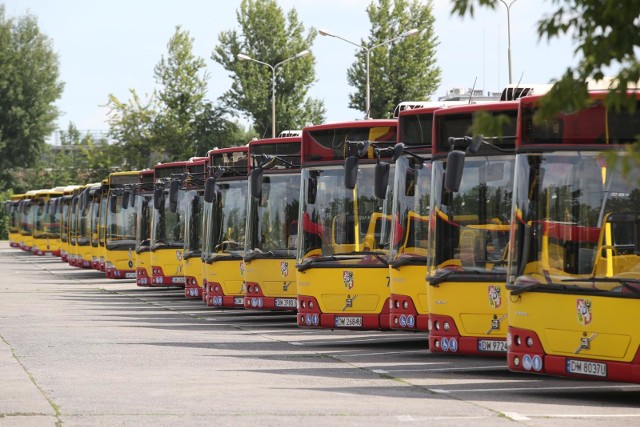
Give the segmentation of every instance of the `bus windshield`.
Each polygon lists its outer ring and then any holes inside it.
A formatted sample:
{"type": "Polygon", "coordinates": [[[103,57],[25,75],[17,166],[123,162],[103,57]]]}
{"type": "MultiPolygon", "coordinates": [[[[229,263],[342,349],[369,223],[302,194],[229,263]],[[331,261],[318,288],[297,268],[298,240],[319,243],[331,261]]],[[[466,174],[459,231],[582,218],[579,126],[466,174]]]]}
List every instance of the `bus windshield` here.
{"type": "Polygon", "coordinates": [[[244,251],[247,192],[247,180],[236,181],[216,182],[215,193],[207,226],[207,251],[208,258],[215,258],[220,255],[224,258],[230,254],[241,257],[244,251]]]}
{"type": "Polygon", "coordinates": [[[151,212],[151,206],[153,202],[152,194],[138,194],[136,203],[137,214],[136,237],[136,252],[138,253],[150,247],[151,229],[151,221],[152,217],[151,212]]]}
{"type": "Polygon", "coordinates": [[[390,261],[399,261],[408,258],[418,258],[426,264],[429,203],[430,205],[431,175],[431,165],[429,161],[419,164],[413,158],[402,156],[395,163],[395,176],[394,180],[392,216],[394,221],[390,229],[390,240],[391,244],[390,261]]]}
{"type": "Polygon", "coordinates": [[[127,208],[123,208],[122,203],[123,196],[120,194],[114,197],[109,197],[109,206],[107,214],[106,233],[106,247],[110,250],[115,249],[124,250],[135,248],[136,231],[136,208],[129,204],[127,208]],[[111,205],[113,202],[114,206],[111,205]]]}
{"type": "Polygon", "coordinates": [[[191,190],[186,193],[186,215],[188,219],[186,224],[184,249],[185,248],[184,258],[195,257],[200,256],[202,252],[202,233],[204,201],[202,191],[191,190]]]}
{"type": "Polygon", "coordinates": [[[464,171],[459,191],[449,192],[442,190],[445,170],[442,161],[436,161],[433,165],[433,208],[432,217],[435,222],[435,232],[430,234],[429,247],[435,258],[430,265],[435,268],[435,275],[443,274],[442,270],[502,273],[506,272],[507,248],[509,237],[514,164],[515,158],[509,155],[490,156],[466,157],[464,165],[464,171]]]}
{"type": "Polygon", "coordinates": [[[47,208],[46,210],[48,200],[41,198],[35,199],[34,214],[35,218],[35,222],[34,226],[33,233],[34,238],[42,239],[43,238],[49,237],[47,233],[45,225],[47,213],[46,215],[47,208]]]}
{"type": "Polygon", "coordinates": [[[263,175],[261,198],[249,197],[248,210],[250,217],[246,243],[246,254],[251,257],[252,252],[261,253],[268,253],[272,256],[283,257],[295,257],[298,221],[300,176],[297,172],[295,174],[263,175]]]}
{"type": "Polygon", "coordinates": [[[176,212],[171,212],[168,190],[166,190],[163,198],[164,203],[160,210],[154,208],[153,215],[153,224],[150,243],[151,249],[170,248],[183,249],[184,245],[184,229],[185,191],[178,191],[177,196],[177,208],[176,212]]]}
{"type": "Polygon", "coordinates": [[[620,171],[607,167],[601,153],[596,151],[565,151],[542,154],[521,154],[517,156],[515,237],[516,241],[513,259],[510,265],[511,278],[515,274],[522,276],[515,283],[513,289],[540,284],[555,286],[558,290],[580,288],[616,292],[625,291],[625,284],[633,283],[640,290],[640,191],[637,187],[640,177],[640,170],[634,169],[624,178],[620,171]]]}
{"type": "MultiPolygon", "coordinates": [[[[298,253],[298,260],[302,261],[310,257],[322,257],[322,259],[340,261],[339,255],[348,255],[351,260],[370,255],[379,255],[367,257],[367,262],[373,264],[383,264],[387,256],[391,219],[391,195],[385,201],[377,199],[374,195],[374,164],[359,165],[357,182],[353,190],[347,189],[344,184],[345,170],[342,165],[323,168],[304,168],[302,174],[303,195],[299,229],[302,236],[298,253]]],[[[394,173],[393,166],[389,174],[394,173]]]]}
{"type": "Polygon", "coordinates": [[[33,204],[32,200],[25,200],[22,202],[21,215],[21,234],[27,236],[31,236],[33,233],[33,221],[32,204],[33,204]]]}

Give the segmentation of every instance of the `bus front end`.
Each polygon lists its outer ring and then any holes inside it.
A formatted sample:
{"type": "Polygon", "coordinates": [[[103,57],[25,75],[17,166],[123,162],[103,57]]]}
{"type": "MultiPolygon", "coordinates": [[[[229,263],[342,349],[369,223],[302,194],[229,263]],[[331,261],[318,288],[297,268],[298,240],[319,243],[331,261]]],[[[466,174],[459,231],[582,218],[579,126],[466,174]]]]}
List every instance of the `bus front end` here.
{"type": "Polygon", "coordinates": [[[640,383],[640,332],[637,327],[640,318],[640,171],[633,169],[625,175],[606,161],[606,157],[623,157],[640,132],[640,95],[636,92],[631,94],[636,100],[636,111],[632,113],[607,110],[603,101],[606,93],[591,92],[591,104],[584,109],[539,122],[533,120],[538,100],[534,97],[523,98],[514,190],[513,225],[508,287],[511,293],[509,305],[508,368],[513,371],[586,379],[640,383]]]}
{"type": "Polygon", "coordinates": [[[431,352],[472,355],[505,356],[507,348],[506,343],[508,293],[505,288],[506,280],[507,247],[509,238],[512,188],[515,158],[514,154],[518,102],[508,101],[446,108],[436,111],[434,118],[433,164],[430,217],[427,293],[429,312],[429,348],[431,352]],[[499,135],[472,137],[467,133],[481,112],[492,116],[502,124],[499,135]]]}
{"type": "Polygon", "coordinates": [[[361,122],[346,122],[308,127],[303,130],[302,151],[301,194],[298,230],[297,284],[298,288],[298,326],[306,328],[351,329],[389,329],[389,309],[388,240],[391,223],[390,200],[376,199],[374,189],[375,149],[394,145],[396,140],[397,120],[370,120],[361,122]]]}
{"type": "Polygon", "coordinates": [[[109,193],[107,199],[106,232],[105,247],[105,277],[112,279],[132,279],[137,277],[135,263],[137,209],[132,203],[132,188],[137,185],[139,174],[138,170],[130,172],[117,172],[109,175],[109,193]]]}
{"type": "Polygon", "coordinates": [[[183,263],[183,269],[185,280],[185,287],[184,292],[185,298],[202,298],[203,290],[203,265],[202,261],[203,247],[204,201],[204,186],[207,175],[208,157],[191,158],[187,164],[187,172],[181,181],[186,192],[185,197],[185,233],[183,263]]]}

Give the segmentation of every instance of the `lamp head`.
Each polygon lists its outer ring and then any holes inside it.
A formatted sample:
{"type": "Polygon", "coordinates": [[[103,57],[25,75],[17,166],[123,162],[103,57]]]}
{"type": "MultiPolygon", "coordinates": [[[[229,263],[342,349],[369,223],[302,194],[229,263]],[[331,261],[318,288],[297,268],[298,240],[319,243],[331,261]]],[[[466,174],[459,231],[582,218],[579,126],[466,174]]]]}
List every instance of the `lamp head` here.
{"type": "Polygon", "coordinates": [[[241,54],[237,54],[237,58],[240,60],[251,60],[252,58],[244,54],[240,53],[241,54]]]}

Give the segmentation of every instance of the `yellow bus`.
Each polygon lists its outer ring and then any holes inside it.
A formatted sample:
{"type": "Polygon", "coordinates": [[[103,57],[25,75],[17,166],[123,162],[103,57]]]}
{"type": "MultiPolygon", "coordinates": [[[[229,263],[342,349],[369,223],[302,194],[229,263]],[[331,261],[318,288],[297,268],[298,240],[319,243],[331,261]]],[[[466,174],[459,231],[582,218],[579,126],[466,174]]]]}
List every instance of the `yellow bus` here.
{"type": "Polygon", "coordinates": [[[19,248],[20,246],[20,202],[25,198],[24,194],[15,194],[10,196],[10,200],[8,204],[9,228],[9,235],[10,247],[19,248]]]}
{"type": "Polygon", "coordinates": [[[128,203],[130,196],[131,189],[138,184],[139,171],[113,172],[108,177],[108,187],[105,241],[105,277],[115,279],[136,278],[135,256],[136,234],[136,208],[128,203]]]}
{"type": "Polygon", "coordinates": [[[103,197],[104,182],[99,185],[95,185],[90,188],[88,195],[90,230],[90,244],[92,253],[91,258],[91,268],[95,270],[101,271],[100,266],[101,257],[104,257],[103,246],[100,245],[100,231],[101,227],[100,220],[101,219],[100,212],[101,204],[103,197]]]}
{"type": "Polygon", "coordinates": [[[184,238],[183,271],[185,278],[185,298],[202,298],[203,274],[202,252],[203,242],[204,187],[208,172],[208,157],[197,157],[189,160],[186,165],[187,171],[180,180],[182,186],[180,190],[185,192],[185,227],[184,238]]]}
{"type": "Polygon", "coordinates": [[[68,210],[68,265],[75,267],[79,267],[81,263],[79,252],[80,248],[78,242],[79,238],[79,225],[78,225],[81,214],[80,202],[82,193],[86,187],[86,185],[80,185],[73,190],[68,210]]]}
{"type": "Polygon", "coordinates": [[[78,196],[78,201],[75,212],[77,216],[75,225],[76,227],[76,262],[74,266],[87,269],[91,268],[92,259],[94,252],[91,243],[91,198],[90,194],[95,192],[99,189],[101,184],[92,183],[85,185],[82,191],[78,196]]]}
{"type": "Polygon", "coordinates": [[[297,307],[297,292],[295,262],[297,242],[300,183],[300,136],[293,136],[250,141],[249,146],[249,153],[252,165],[250,174],[244,261],[244,279],[246,286],[244,305],[246,309],[269,310],[286,310],[295,311],[297,307]]]}
{"type": "Polygon", "coordinates": [[[34,241],[33,232],[35,217],[34,213],[36,209],[35,206],[35,200],[36,190],[31,190],[26,192],[24,197],[19,206],[20,228],[20,241],[19,245],[22,250],[28,252],[32,251],[34,241]]]}
{"type": "Polygon", "coordinates": [[[137,286],[151,286],[151,254],[150,247],[152,219],[154,184],[154,171],[150,169],[139,172],[137,186],[130,196],[130,202],[136,209],[137,214],[135,255],[136,275],[136,282],[137,286]]]}
{"type": "Polygon", "coordinates": [[[302,134],[301,193],[298,231],[299,241],[297,254],[298,326],[308,328],[389,329],[389,316],[388,238],[391,213],[390,200],[380,201],[374,195],[374,149],[393,145],[397,140],[397,119],[377,119],[372,120],[344,122],[305,127],[302,134]]]}
{"type": "Polygon", "coordinates": [[[245,293],[243,277],[244,267],[243,257],[244,249],[246,218],[248,155],[248,148],[244,146],[211,150],[208,154],[210,169],[210,174],[205,185],[205,216],[203,258],[203,268],[204,286],[203,299],[208,306],[244,308],[244,297],[245,293]]]}
{"type": "Polygon", "coordinates": [[[169,189],[173,177],[182,176],[186,171],[186,161],[157,164],[154,168],[154,177],[156,185],[154,192],[150,248],[151,254],[152,286],[177,286],[184,287],[185,278],[182,270],[183,266],[182,262],[184,246],[184,214],[185,208],[183,192],[176,192],[176,200],[169,196],[169,189]]]}
{"type": "Polygon", "coordinates": [[[75,189],[79,187],[76,184],[71,186],[67,186],[63,188],[63,194],[57,205],[58,214],[60,215],[61,243],[60,251],[61,253],[61,261],[67,263],[69,262],[70,241],[70,215],[71,205],[75,189]]]}
{"type": "Polygon", "coordinates": [[[518,100],[452,107],[438,110],[434,113],[432,155],[432,185],[430,211],[429,253],[427,269],[427,296],[429,316],[429,347],[431,352],[484,355],[506,354],[507,307],[508,297],[506,290],[506,261],[513,180],[515,139],[518,108],[518,100]],[[468,132],[475,120],[483,115],[493,116],[501,126],[499,135],[471,137],[468,132]]]}
{"type": "Polygon", "coordinates": [[[640,383],[640,332],[638,328],[640,299],[640,170],[632,168],[626,175],[617,167],[611,167],[604,159],[624,156],[640,134],[640,91],[627,93],[636,106],[633,113],[616,111],[605,107],[606,91],[591,91],[589,105],[581,110],[563,113],[542,122],[532,120],[538,108],[539,97],[525,97],[521,101],[512,233],[513,245],[509,259],[509,307],[508,366],[510,370],[579,378],[640,383]]]}
{"type": "Polygon", "coordinates": [[[41,190],[36,193],[34,200],[35,218],[33,232],[34,241],[32,251],[36,255],[50,255],[60,256],[60,248],[61,244],[60,235],[60,218],[54,207],[54,201],[63,195],[62,188],[47,190],[41,190]]]}

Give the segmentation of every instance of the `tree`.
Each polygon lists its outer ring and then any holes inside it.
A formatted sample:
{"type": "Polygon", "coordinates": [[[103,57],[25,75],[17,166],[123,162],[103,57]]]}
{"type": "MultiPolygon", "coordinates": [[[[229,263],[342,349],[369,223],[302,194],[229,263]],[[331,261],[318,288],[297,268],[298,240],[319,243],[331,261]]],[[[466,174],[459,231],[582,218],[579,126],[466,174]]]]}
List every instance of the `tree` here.
{"type": "Polygon", "coordinates": [[[370,57],[370,118],[389,118],[399,102],[410,100],[415,101],[428,100],[438,87],[441,80],[441,71],[436,64],[437,37],[434,32],[434,17],[432,13],[432,1],[423,2],[419,0],[378,0],[368,5],[367,12],[372,26],[368,40],[360,43],[363,47],[358,54],[356,60],[348,70],[347,75],[349,84],[357,89],[349,95],[349,107],[366,113],[366,84],[367,80],[366,65],[368,48],[370,57]],[[377,47],[373,47],[395,38],[412,29],[418,29],[420,33],[377,47]]]}
{"type": "MultiPolygon", "coordinates": [[[[272,111],[271,104],[273,73],[270,67],[250,61],[239,61],[236,56],[241,53],[273,66],[305,50],[309,50],[316,35],[315,31],[311,31],[304,37],[304,27],[299,21],[295,9],[290,9],[285,20],[283,11],[274,0],[243,0],[236,14],[240,30],[230,30],[220,33],[218,37],[218,43],[211,57],[231,73],[232,86],[221,98],[223,105],[237,111],[252,120],[254,130],[261,136],[271,136],[272,111]]],[[[286,63],[276,69],[275,74],[276,98],[276,126],[279,131],[287,129],[300,129],[308,122],[318,123],[324,121],[325,110],[322,101],[307,97],[308,89],[315,79],[315,58],[310,54],[286,63]]]]}
{"type": "MultiPolygon", "coordinates": [[[[588,102],[587,87],[586,82],[591,81],[599,82],[605,80],[606,69],[618,69],[617,73],[613,76],[612,85],[604,102],[607,107],[616,110],[636,111],[636,100],[626,95],[627,88],[640,84],[640,62],[636,53],[640,47],[640,3],[636,0],[552,0],[558,7],[551,15],[543,17],[538,23],[538,36],[549,40],[567,34],[571,35],[576,45],[575,52],[580,59],[576,65],[567,69],[543,98],[538,115],[538,119],[551,117],[560,111],[575,111],[586,106],[588,102]]],[[[452,12],[463,16],[467,14],[472,16],[476,5],[495,8],[499,0],[453,0],[452,12]]],[[[640,140],[631,149],[629,155],[622,158],[623,172],[629,171],[633,163],[640,164],[640,140]]],[[[607,157],[612,166],[620,159],[613,154],[607,157]]]]}
{"type": "Polygon", "coordinates": [[[54,129],[59,112],[53,103],[60,98],[63,88],[63,83],[59,81],[59,65],[58,58],[48,37],[40,32],[36,18],[28,14],[18,18],[6,18],[4,5],[0,4],[0,188],[6,188],[11,185],[11,169],[18,167],[29,167],[38,159],[41,151],[45,144],[45,139],[54,129]]]}

